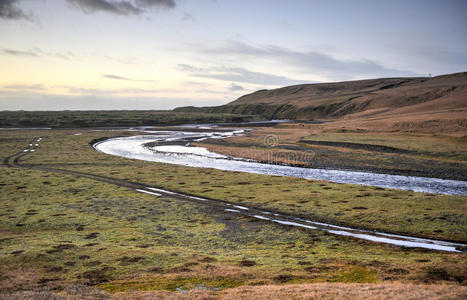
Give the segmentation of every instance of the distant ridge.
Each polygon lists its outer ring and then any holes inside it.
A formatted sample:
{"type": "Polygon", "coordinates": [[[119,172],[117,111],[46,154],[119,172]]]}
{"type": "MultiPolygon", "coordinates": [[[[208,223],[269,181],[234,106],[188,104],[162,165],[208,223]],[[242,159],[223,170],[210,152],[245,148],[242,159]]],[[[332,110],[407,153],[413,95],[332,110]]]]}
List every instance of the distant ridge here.
{"type": "Polygon", "coordinates": [[[315,119],[338,120],[345,118],[355,118],[383,116],[396,111],[400,114],[417,112],[421,113],[451,110],[465,110],[467,106],[467,72],[464,72],[434,77],[394,78],[385,78],[329,83],[305,84],[289,86],[270,90],[261,90],[243,96],[234,101],[222,106],[206,107],[184,107],[176,108],[175,111],[191,112],[230,113],[238,114],[259,115],[269,119],[311,120],[315,119]]]}

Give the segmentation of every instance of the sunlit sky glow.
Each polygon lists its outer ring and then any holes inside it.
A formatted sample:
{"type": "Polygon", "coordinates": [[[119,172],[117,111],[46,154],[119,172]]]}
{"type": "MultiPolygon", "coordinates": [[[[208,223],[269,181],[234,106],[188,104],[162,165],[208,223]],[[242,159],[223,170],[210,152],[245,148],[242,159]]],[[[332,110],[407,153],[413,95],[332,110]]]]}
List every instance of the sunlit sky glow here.
{"type": "Polygon", "coordinates": [[[127,109],[167,109],[188,105],[203,106],[224,104],[242,95],[260,89],[269,89],[293,84],[336,81],[383,77],[439,75],[467,70],[467,1],[393,0],[346,1],[280,0],[15,0],[0,0],[0,110],[127,109]]]}

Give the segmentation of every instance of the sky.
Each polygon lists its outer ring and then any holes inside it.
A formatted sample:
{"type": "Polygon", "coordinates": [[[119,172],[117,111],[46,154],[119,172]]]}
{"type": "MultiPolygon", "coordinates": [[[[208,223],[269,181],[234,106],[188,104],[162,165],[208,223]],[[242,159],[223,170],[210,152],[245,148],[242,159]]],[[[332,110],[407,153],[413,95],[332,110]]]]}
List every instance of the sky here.
{"type": "Polygon", "coordinates": [[[461,0],[383,0],[324,0],[56,0],[0,0],[0,110],[54,110],[169,109],[181,106],[208,106],[225,104],[243,95],[262,89],[270,89],[295,84],[329,82],[383,77],[426,76],[467,71],[467,1],[461,0]]]}

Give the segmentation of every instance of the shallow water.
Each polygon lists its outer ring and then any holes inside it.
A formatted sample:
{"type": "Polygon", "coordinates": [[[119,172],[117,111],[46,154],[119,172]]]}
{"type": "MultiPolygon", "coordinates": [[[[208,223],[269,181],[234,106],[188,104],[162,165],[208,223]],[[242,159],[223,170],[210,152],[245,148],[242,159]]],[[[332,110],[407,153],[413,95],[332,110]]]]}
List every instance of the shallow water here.
{"type": "Polygon", "coordinates": [[[309,179],[323,180],[337,183],[356,184],[371,186],[440,194],[467,195],[467,181],[460,181],[421,177],[382,174],[356,171],[306,168],[260,163],[254,161],[234,158],[211,152],[204,148],[178,145],[182,142],[199,141],[209,138],[224,138],[244,133],[243,129],[230,131],[208,132],[170,131],[150,132],[158,135],[148,135],[110,139],[94,145],[97,150],[109,154],[128,158],[196,167],[213,168],[222,170],[282,176],[288,176],[309,179]],[[164,142],[164,145],[149,147],[144,145],[154,141],[164,142]],[[171,142],[177,143],[177,145],[166,145],[171,142]]]}

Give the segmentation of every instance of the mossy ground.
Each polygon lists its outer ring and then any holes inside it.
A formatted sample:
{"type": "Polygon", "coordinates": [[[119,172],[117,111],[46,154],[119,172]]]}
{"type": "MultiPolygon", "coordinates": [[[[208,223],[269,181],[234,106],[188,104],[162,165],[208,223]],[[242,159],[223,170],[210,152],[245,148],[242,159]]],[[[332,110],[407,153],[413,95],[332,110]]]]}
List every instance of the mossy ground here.
{"type": "MultiPolygon", "coordinates": [[[[202,286],[209,289],[219,289],[244,285],[252,285],[333,281],[344,282],[412,281],[417,282],[465,282],[466,254],[407,249],[330,235],[322,232],[282,226],[216,210],[208,206],[138,193],[128,189],[87,179],[47,172],[0,166],[0,181],[0,236],[0,287],[3,292],[21,289],[59,288],[78,282],[92,284],[110,292],[154,289],[177,290],[202,286]]],[[[378,229],[465,240],[465,197],[440,196],[335,184],[290,178],[265,176],[142,162],[109,156],[93,150],[88,143],[95,138],[130,133],[56,130],[52,131],[30,131],[0,132],[2,156],[19,151],[36,135],[44,138],[36,152],[25,157],[22,163],[77,170],[140,182],[232,202],[268,208],[283,212],[378,229]],[[368,209],[351,209],[363,205],[368,209]],[[356,197],[367,192],[366,197],[356,197]]]]}
{"type": "Polygon", "coordinates": [[[467,202],[465,196],[438,195],[355,185],[335,184],[322,181],[305,180],[297,178],[272,176],[223,171],[212,169],[203,169],[125,159],[104,154],[95,150],[89,145],[89,141],[104,136],[127,135],[136,133],[120,132],[97,132],[87,131],[77,136],[75,131],[47,131],[38,151],[25,157],[23,162],[92,173],[124,179],[229,202],[246,204],[256,207],[328,222],[372,229],[402,233],[434,238],[467,241],[467,202]]]}

